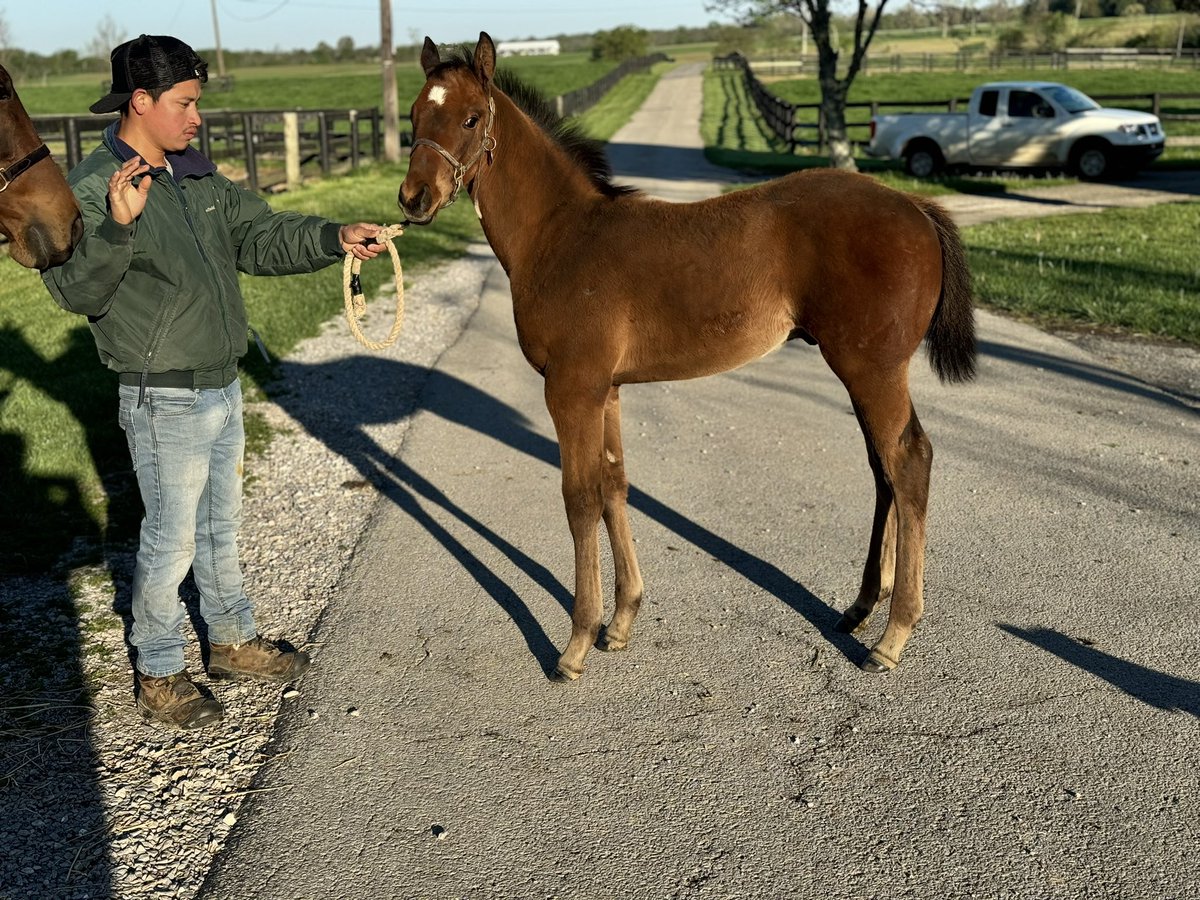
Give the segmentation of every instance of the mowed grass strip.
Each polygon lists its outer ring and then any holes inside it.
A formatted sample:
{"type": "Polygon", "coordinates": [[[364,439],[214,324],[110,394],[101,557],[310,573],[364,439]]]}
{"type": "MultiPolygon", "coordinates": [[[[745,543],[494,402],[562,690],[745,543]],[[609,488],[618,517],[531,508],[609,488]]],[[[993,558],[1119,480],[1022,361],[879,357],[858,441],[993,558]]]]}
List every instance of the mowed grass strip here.
{"type": "Polygon", "coordinates": [[[1118,209],[1094,213],[1005,221],[963,229],[980,305],[1049,326],[1095,326],[1200,344],[1200,260],[1195,251],[1195,236],[1200,233],[1200,202],[1191,201],[1137,209],[1118,209]]]}

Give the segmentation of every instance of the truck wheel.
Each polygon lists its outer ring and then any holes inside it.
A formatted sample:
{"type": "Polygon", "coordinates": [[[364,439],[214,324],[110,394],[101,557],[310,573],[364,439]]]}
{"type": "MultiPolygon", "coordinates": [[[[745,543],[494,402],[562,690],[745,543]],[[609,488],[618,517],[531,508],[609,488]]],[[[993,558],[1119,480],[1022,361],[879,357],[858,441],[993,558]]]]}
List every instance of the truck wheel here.
{"type": "Polygon", "coordinates": [[[1085,141],[1073,149],[1071,157],[1071,170],[1081,179],[1089,181],[1098,181],[1112,178],[1116,174],[1111,154],[1111,147],[1104,141],[1085,141]]]}
{"type": "Polygon", "coordinates": [[[907,148],[904,155],[905,171],[910,175],[917,178],[927,178],[937,174],[944,167],[944,159],[939,148],[933,143],[929,141],[918,141],[907,148]]]}

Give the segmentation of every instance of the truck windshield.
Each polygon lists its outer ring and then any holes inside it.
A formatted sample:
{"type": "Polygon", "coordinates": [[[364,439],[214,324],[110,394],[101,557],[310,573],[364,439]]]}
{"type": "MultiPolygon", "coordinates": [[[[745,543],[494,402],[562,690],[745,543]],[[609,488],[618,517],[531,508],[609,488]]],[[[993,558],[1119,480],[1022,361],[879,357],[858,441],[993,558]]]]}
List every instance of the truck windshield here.
{"type": "Polygon", "coordinates": [[[1098,104],[1089,97],[1076,89],[1065,86],[1056,86],[1043,89],[1044,93],[1070,114],[1074,114],[1089,110],[1101,108],[1098,104]]]}

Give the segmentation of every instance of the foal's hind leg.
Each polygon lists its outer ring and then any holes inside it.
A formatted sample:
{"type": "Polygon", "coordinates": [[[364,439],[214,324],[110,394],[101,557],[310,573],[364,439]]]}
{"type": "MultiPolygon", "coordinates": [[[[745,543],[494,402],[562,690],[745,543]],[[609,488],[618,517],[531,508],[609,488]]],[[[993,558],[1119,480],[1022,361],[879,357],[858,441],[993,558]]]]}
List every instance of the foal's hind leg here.
{"type": "Polygon", "coordinates": [[[619,392],[614,386],[610,391],[604,414],[604,458],[602,462],[603,516],[613,554],[615,573],[615,612],[609,624],[601,631],[597,645],[602,650],[610,651],[625,649],[630,638],[633,622],[641,604],[643,585],[627,515],[628,480],[625,473],[621,433],[619,392]]]}
{"type": "MultiPolygon", "coordinates": [[[[866,442],[868,459],[876,484],[876,503],[871,536],[860,589],[856,600],[844,613],[837,625],[838,630],[857,634],[864,629],[870,616],[880,603],[890,598],[894,587],[896,552],[896,511],[892,489],[886,477],[877,450],[868,436],[866,442]]],[[[854,406],[864,437],[870,433],[856,402],[854,406]]]]}
{"type": "Polygon", "coordinates": [[[923,575],[926,515],[932,448],[913,409],[907,385],[907,366],[882,375],[874,374],[860,384],[844,378],[862,425],[877,483],[877,498],[874,527],[860,596],[847,612],[847,620],[866,612],[887,595],[889,567],[894,570],[887,628],[862,665],[868,672],[881,672],[894,668],[923,610],[923,575]],[[894,561],[889,566],[890,523],[894,521],[894,561]],[[880,482],[893,498],[884,511],[885,498],[880,482]]]}

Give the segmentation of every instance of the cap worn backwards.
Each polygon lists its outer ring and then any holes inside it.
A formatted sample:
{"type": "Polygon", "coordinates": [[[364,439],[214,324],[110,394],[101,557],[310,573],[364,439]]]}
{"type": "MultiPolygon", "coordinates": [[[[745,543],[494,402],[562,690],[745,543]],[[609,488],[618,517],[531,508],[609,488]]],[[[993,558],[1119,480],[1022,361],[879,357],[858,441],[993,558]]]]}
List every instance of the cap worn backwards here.
{"type": "Polygon", "coordinates": [[[88,108],[94,113],[114,112],[130,99],[136,90],[167,89],[181,82],[197,79],[202,83],[207,82],[207,63],[197,55],[190,46],[173,37],[162,35],[153,36],[144,34],[118,46],[111,52],[112,79],[110,92],[88,108]]]}

